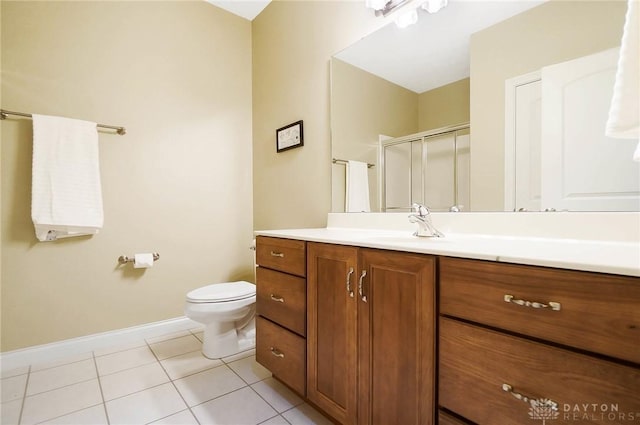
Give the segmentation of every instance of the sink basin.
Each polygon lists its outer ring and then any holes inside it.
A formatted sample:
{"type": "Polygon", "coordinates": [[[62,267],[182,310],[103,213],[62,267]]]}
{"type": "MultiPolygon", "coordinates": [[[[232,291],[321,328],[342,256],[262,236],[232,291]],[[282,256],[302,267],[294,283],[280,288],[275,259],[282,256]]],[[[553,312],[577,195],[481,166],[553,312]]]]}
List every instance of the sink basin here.
{"type": "Polygon", "coordinates": [[[367,238],[371,242],[378,242],[387,244],[416,244],[439,243],[449,243],[450,241],[446,237],[442,238],[436,237],[419,237],[411,235],[406,236],[382,236],[367,238]]]}

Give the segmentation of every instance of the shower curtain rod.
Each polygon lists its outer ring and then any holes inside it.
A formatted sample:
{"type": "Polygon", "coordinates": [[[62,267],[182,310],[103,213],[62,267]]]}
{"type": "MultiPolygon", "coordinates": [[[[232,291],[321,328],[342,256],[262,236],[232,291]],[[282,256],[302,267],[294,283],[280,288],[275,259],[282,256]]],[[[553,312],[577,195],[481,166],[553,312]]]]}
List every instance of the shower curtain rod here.
{"type": "MultiPolygon", "coordinates": [[[[21,116],[23,117],[32,118],[32,114],[23,113],[19,112],[15,112],[2,109],[0,109],[0,119],[4,120],[9,115],[21,116]]],[[[122,135],[126,134],[126,128],[119,126],[114,126],[101,124],[97,124],[97,127],[116,130],[117,134],[122,135]]]]}
{"type": "MultiPolygon", "coordinates": [[[[332,163],[337,164],[341,164],[345,165],[349,162],[346,160],[333,158],[332,161],[332,163]]],[[[374,167],[375,164],[373,164],[367,163],[367,167],[370,168],[374,167]]]]}

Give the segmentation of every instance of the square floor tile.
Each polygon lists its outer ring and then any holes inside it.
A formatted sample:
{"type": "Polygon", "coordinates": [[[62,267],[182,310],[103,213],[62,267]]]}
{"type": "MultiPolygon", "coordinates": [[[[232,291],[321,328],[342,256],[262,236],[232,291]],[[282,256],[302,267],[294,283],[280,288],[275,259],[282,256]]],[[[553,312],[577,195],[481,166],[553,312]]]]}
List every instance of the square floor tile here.
{"type": "Polygon", "coordinates": [[[107,425],[108,423],[104,405],[101,404],[87,409],[85,409],[44,422],[41,424],[52,425],[107,425]]]}
{"type": "Polygon", "coordinates": [[[160,361],[161,360],[190,352],[196,351],[202,348],[202,343],[193,335],[190,334],[185,336],[156,343],[149,345],[160,361]]]}
{"type": "Polygon", "coordinates": [[[261,423],[260,425],[292,425],[287,421],[282,417],[283,416],[278,415],[266,421],[261,423]]]}
{"type": "Polygon", "coordinates": [[[106,355],[113,354],[118,352],[130,350],[136,348],[144,347],[148,344],[142,339],[138,339],[140,340],[136,340],[130,341],[125,343],[112,346],[109,346],[94,350],[94,355],[97,357],[105,356],[106,355]]]}
{"type": "Polygon", "coordinates": [[[153,387],[169,382],[169,378],[158,362],[152,363],[101,377],[100,381],[103,393],[104,400],[107,401],[153,387]]]}
{"type": "Polygon", "coordinates": [[[268,378],[264,380],[253,384],[251,387],[274,408],[281,413],[303,403],[302,399],[280,382],[273,378],[268,378]]]}
{"type": "Polygon", "coordinates": [[[97,374],[95,364],[93,358],[90,359],[37,371],[32,371],[30,375],[27,390],[27,396],[36,394],[84,381],[97,378],[97,374]]]}
{"type": "Polygon", "coordinates": [[[81,361],[91,359],[93,358],[93,353],[89,352],[63,357],[54,361],[38,363],[31,365],[31,372],[33,372],[51,368],[60,366],[81,361]]]}
{"type": "Polygon", "coordinates": [[[18,399],[10,402],[2,403],[0,406],[0,424],[9,425],[13,425],[18,424],[21,409],[22,405],[22,399],[18,399]]]}
{"type": "Polygon", "coordinates": [[[100,376],[109,374],[155,362],[157,361],[154,355],[149,348],[146,346],[131,349],[99,357],[96,357],[96,362],[100,376]]]}
{"type": "Polygon", "coordinates": [[[255,425],[277,415],[277,412],[271,407],[250,388],[246,387],[192,408],[194,414],[200,423],[205,424],[218,425],[226,425],[230,424],[239,425],[255,425]]]}
{"type": "Polygon", "coordinates": [[[188,330],[182,330],[184,331],[180,331],[146,339],[146,342],[151,345],[152,344],[180,337],[191,335],[191,332],[188,330]]]}
{"type": "Polygon", "coordinates": [[[194,352],[172,357],[161,361],[161,364],[172,379],[178,379],[204,370],[223,365],[224,364],[220,359],[212,360],[207,358],[199,351],[194,351],[194,352]]]}
{"type": "Polygon", "coordinates": [[[199,424],[193,415],[188,409],[183,411],[175,414],[165,418],[159,420],[151,423],[157,425],[199,425],[199,424]]]}
{"type": "Polygon", "coordinates": [[[234,370],[243,380],[249,384],[252,384],[272,376],[271,372],[255,361],[255,356],[251,356],[229,363],[228,366],[234,370]]]}
{"type": "Polygon", "coordinates": [[[113,400],[106,402],[106,407],[111,425],[121,424],[126,425],[148,423],[166,417],[183,410],[187,407],[182,399],[171,383],[167,383],[156,387],[113,400]]]}
{"type": "Polygon", "coordinates": [[[223,361],[228,364],[229,363],[248,357],[255,357],[255,349],[251,349],[226,357],[222,358],[223,361]]]}
{"type": "Polygon", "coordinates": [[[246,386],[246,383],[241,380],[237,375],[226,366],[221,366],[205,371],[174,381],[174,383],[189,406],[193,406],[220,396],[246,386]]]}
{"type": "Polygon", "coordinates": [[[0,381],[0,385],[1,401],[3,403],[23,398],[25,394],[25,390],[27,382],[28,375],[19,375],[13,377],[5,378],[0,381]]]}
{"type": "Polygon", "coordinates": [[[333,423],[328,419],[309,405],[305,403],[281,414],[291,425],[333,425],[333,423]]]}
{"type": "Polygon", "coordinates": [[[29,366],[25,366],[23,367],[7,370],[2,370],[0,374],[0,378],[2,378],[2,379],[16,376],[26,374],[29,372],[29,366]]]}
{"type": "Polygon", "coordinates": [[[93,380],[82,382],[28,397],[25,399],[22,417],[22,424],[33,424],[48,420],[80,410],[102,403],[102,399],[97,378],[93,380]]]}

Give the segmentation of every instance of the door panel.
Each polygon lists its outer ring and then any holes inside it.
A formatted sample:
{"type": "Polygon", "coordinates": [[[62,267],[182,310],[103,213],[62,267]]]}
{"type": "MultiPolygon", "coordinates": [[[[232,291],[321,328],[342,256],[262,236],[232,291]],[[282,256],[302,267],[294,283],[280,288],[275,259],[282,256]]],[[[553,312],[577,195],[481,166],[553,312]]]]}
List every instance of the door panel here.
{"type": "Polygon", "coordinates": [[[617,48],[543,68],[542,73],[542,208],[554,208],[558,210],[591,211],[640,211],[640,164],[631,160],[637,141],[605,137],[605,130],[613,89],[619,48],[617,48]]]}

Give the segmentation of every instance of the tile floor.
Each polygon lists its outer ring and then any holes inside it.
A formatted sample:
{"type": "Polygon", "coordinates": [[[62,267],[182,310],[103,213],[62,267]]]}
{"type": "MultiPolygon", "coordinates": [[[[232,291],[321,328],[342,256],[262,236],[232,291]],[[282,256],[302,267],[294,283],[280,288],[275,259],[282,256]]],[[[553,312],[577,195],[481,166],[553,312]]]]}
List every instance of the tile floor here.
{"type": "Polygon", "coordinates": [[[54,363],[34,365],[1,373],[1,425],[34,424],[69,424],[88,425],[111,424],[240,425],[330,424],[330,422],[284,386],[272,378],[270,373],[256,362],[253,350],[219,360],[209,360],[200,353],[202,333],[194,330],[151,339],[128,346],[96,351],[54,363]]]}

